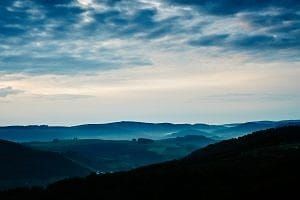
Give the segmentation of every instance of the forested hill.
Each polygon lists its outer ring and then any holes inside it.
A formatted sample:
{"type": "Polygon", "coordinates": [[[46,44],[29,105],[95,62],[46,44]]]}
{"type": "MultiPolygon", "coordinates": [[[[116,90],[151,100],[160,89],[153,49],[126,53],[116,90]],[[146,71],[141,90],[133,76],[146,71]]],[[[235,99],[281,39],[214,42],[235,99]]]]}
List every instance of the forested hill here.
{"type": "Polygon", "coordinates": [[[293,195],[298,196],[300,173],[300,127],[284,127],[257,132],[237,139],[233,139],[210,145],[204,149],[196,151],[185,158],[180,160],[149,166],[126,172],[98,176],[94,175],[84,178],[65,180],[51,185],[45,190],[40,189],[11,191],[6,193],[1,194],[3,199],[9,197],[18,199],[20,197],[34,199],[55,199],[59,198],[72,199],[185,199],[276,199],[290,199],[293,195]]]}
{"type": "Polygon", "coordinates": [[[0,188],[3,189],[13,187],[21,186],[42,185],[46,185],[52,182],[66,178],[70,177],[79,176],[87,176],[91,171],[87,169],[68,159],[57,153],[41,151],[32,149],[19,144],[7,141],[0,140],[0,188]]]}

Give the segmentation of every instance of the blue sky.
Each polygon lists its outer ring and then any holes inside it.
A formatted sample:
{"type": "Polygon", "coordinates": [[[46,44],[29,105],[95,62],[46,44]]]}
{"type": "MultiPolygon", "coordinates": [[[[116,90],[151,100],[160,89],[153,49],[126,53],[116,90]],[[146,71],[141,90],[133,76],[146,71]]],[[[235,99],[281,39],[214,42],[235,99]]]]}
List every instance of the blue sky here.
{"type": "Polygon", "coordinates": [[[67,124],[90,123],[124,120],[181,122],[205,122],[216,123],[268,119],[272,120],[300,118],[300,84],[298,78],[300,74],[300,2],[296,0],[246,0],[242,1],[232,0],[211,1],[207,0],[29,0],[0,1],[0,98],[0,124],[67,124]]]}

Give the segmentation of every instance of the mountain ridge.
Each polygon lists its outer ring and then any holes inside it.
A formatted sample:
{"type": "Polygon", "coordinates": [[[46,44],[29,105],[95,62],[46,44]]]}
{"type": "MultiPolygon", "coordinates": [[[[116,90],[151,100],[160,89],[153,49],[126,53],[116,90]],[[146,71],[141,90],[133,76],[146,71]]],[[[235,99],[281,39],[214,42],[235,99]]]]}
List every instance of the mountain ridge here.
{"type": "Polygon", "coordinates": [[[170,134],[191,129],[199,131],[202,131],[204,136],[216,138],[227,139],[240,136],[254,131],[282,126],[292,124],[300,124],[300,120],[285,120],[281,121],[261,121],[241,123],[218,125],[200,124],[202,123],[190,124],[157,123],[135,122],[125,121],[102,124],[87,124],[72,126],[55,126],[41,125],[19,126],[12,126],[0,127],[0,139],[10,140],[15,142],[38,141],[50,141],[54,139],[71,139],[76,137],[86,139],[92,138],[107,139],[126,139],[126,140],[139,137],[143,137],[153,139],[162,139],[166,137],[170,137],[170,134]]]}

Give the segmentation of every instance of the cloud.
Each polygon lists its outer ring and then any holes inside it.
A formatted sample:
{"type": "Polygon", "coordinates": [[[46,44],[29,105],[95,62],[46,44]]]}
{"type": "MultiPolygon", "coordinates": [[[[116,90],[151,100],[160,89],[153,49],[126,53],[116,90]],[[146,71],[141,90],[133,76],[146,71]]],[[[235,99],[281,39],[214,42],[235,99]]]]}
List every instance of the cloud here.
{"type": "Polygon", "coordinates": [[[214,101],[227,101],[225,100],[236,101],[254,100],[267,101],[288,101],[291,99],[299,99],[300,95],[298,94],[291,94],[282,92],[274,94],[272,93],[245,93],[239,92],[241,93],[222,93],[204,96],[202,98],[205,100],[214,101]]]}
{"type": "Polygon", "coordinates": [[[38,98],[48,100],[59,100],[57,101],[63,100],[61,101],[66,100],[71,100],[71,101],[75,100],[86,99],[95,98],[95,96],[90,95],[74,94],[37,94],[33,96],[36,98],[38,98]]]}
{"type": "Polygon", "coordinates": [[[287,9],[295,11],[299,10],[300,6],[300,4],[298,0],[261,0],[257,1],[253,0],[245,0],[241,1],[237,0],[221,0],[217,1],[205,0],[169,0],[170,3],[173,3],[183,5],[189,5],[197,7],[200,10],[207,13],[215,15],[229,15],[236,14],[241,12],[258,11],[262,11],[269,8],[278,8],[287,9]]]}
{"type": "MultiPolygon", "coordinates": [[[[259,1],[246,0],[241,2],[234,0],[223,1],[193,0],[136,0],[132,1],[126,0],[53,0],[34,0],[27,2],[16,0],[0,2],[0,72],[7,73],[26,73],[38,75],[53,74],[93,73],[105,70],[155,65],[152,57],[153,52],[169,51],[175,55],[177,51],[184,51],[189,48],[216,47],[223,52],[230,50],[229,54],[244,52],[250,55],[255,54],[254,60],[261,53],[263,58],[273,57],[277,59],[295,58],[295,54],[299,53],[300,45],[300,39],[299,6],[299,1],[292,0],[282,1],[263,0],[259,1]]],[[[217,54],[218,50],[209,49],[210,53],[217,54]]]]}
{"type": "Polygon", "coordinates": [[[236,38],[231,41],[231,44],[236,47],[247,48],[253,48],[257,47],[262,48],[272,48],[278,46],[278,47],[282,47],[282,44],[280,40],[277,40],[275,36],[261,35],[251,35],[253,36],[247,35],[243,35],[236,38]]]}
{"type": "MultiPolygon", "coordinates": [[[[170,0],[169,2],[179,5],[191,6],[197,9],[200,13],[204,13],[224,19],[235,19],[237,23],[241,23],[240,30],[232,30],[231,32],[203,35],[197,39],[192,39],[187,43],[194,46],[218,46],[227,48],[238,51],[245,50],[257,51],[274,50],[284,50],[288,49],[299,52],[300,46],[300,15],[299,13],[300,5],[299,1],[293,0],[283,1],[265,0],[259,1],[247,0],[243,1],[229,0],[224,1],[194,0],[170,0]]],[[[227,26],[231,24],[225,24],[225,23],[220,26],[227,26]]]]}
{"type": "Polygon", "coordinates": [[[141,61],[139,58],[134,61],[128,61],[128,63],[120,57],[115,60],[103,60],[89,59],[87,58],[83,59],[75,57],[71,57],[67,55],[62,55],[43,57],[27,55],[28,56],[7,56],[0,59],[0,72],[5,73],[16,73],[20,72],[37,75],[42,74],[78,74],[84,72],[89,73],[93,73],[98,70],[105,70],[118,68],[119,66],[123,66],[130,65],[128,66],[143,65],[149,65],[152,63],[145,61],[141,61]]]}
{"type": "Polygon", "coordinates": [[[226,34],[219,34],[217,35],[210,35],[201,37],[197,40],[188,41],[190,42],[188,43],[194,46],[218,46],[223,45],[226,39],[230,35],[226,34]]]}
{"type": "Polygon", "coordinates": [[[291,38],[285,38],[276,36],[278,35],[258,34],[253,35],[249,34],[238,34],[234,35],[222,34],[220,35],[210,35],[201,37],[197,40],[193,40],[189,41],[189,44],[195,46],[212,46],[227,47],[237,51],[242,50],[252,50],[254,51],[269,50],[288,49],[293,48],[298,49],[300,46],[300,41],[295,41],[291,38]]]}
{"type": "Polygon", "coordinates": [[[4,88],[0,88],[0,97],[6,97],[10,95],[15,95],[21,93],[25,92],[24,91],[16,89],[14,89],[11,87],[2,87],[4,88]]]}

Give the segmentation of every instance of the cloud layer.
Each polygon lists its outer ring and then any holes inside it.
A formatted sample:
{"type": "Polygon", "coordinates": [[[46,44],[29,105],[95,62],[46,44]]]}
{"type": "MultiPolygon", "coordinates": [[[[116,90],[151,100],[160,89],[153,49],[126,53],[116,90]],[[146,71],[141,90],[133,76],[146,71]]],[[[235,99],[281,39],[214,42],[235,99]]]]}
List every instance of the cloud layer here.
{"type": "Polygon", "coordinates": [[[259,1],[246,0],[241,2],[234,0],[223,1],[193,0],[136,0],[132,1],[122,0],[109,0],[105,1],[91,0],[65,0],[61,1],[37,0],[26,1],[18,0],[0,2],[0,73],[13,73],[20,72],[42,74],[60,74],[113,69],[123,67],[146,66],[154,64],[151,57],[146,53],[150,51],[173,50],[184,49],[189,47],[198,48],[218,47],[222,50],[237,52],[243,51],[255,57],[261,53],[265,57],[270,56],[277,59],[298,59],[295,55],[299,54],[300,44],[300,26],[299,1],[294,0],[280,1],[267,0],[259,1]]]}
{"type": "Polygon", "coordinates": [[[13,95],[18,94],[24,92],[24,91],[16,89],[14,89],[11,87],[3,87],[5,88],[0,88],[0,97],[6,97],[10,95],[13,95]]]}

